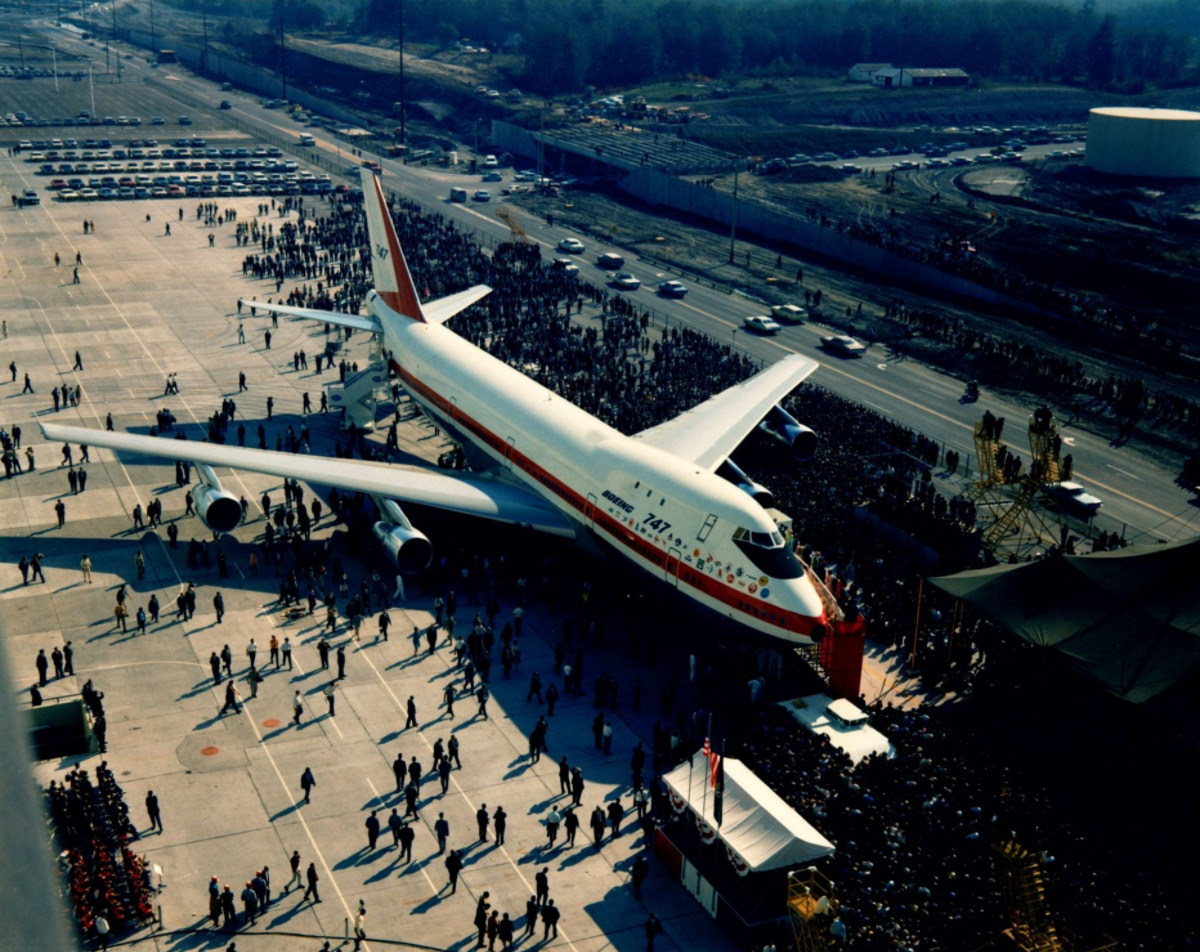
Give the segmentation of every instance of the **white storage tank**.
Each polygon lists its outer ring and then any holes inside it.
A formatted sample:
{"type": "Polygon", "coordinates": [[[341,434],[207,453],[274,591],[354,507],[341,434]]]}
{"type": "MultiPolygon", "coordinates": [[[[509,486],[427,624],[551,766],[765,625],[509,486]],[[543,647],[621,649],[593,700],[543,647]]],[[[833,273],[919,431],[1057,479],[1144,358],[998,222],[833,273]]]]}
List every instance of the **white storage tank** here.
{"type": "Polygon", "coordinates": [[[1086,151],[1086,164],[1097,171],[1113,174],[1143,177],[1186,178],[1200,178],[1200,112],[1134,107],[1103,107],[1090,110],[1086,151]]]}

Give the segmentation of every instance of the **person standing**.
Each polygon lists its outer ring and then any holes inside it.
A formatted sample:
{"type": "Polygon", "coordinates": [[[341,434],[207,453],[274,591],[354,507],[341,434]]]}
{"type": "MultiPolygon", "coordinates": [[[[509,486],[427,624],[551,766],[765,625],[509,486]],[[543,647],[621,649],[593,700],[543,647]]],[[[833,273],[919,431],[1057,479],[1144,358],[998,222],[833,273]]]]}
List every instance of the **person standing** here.
{"type": "Polygon", "coordinates": [[[299,726],[301,722],[301,718],[304,710],[302,697],[298,689],[294,692],[293,705],[293,724],[299,726]]]}
{"type": "Polygon", "coordinates": [[[647,952],[653,952],[654,946],[655,938],[661,930],[661,923],[655,914],[652,913],[645,924],[644,929],[646,937],[646,946],[647,952]]]}
{"type": "Polygon", "coordinates": [[[526,903],[525,926],[524,936],[531,936],[534,934],[537,922],[540,914],[540,905],[534,896],[530,896],[526,903]]]}
{"type": "MultiPolygon", "coordinates": [[[[217,624],[222,624],[225,607],[222,594],[218,591],[213,598],[213,604],[217,619],[217,624]]],[[[254,658],[251,654],[250,661],[250,666],[253,671],[254,665],[254,658]]]]}
{"type": "Polygon", "coordinates": [[[579,818],[572,807],[567,807],[564,814],[565,845],[572,848],[575,844],[575,838],[579,825],[579,818]]]}
{"type": "Polygon", "coordinates": [[[631,882],[635,897],[641,899],[641,888],[649,872],[649,865],[644,853],[638,856],[631,869],[631,882]]]}
{"type": "Polygon", "coordinates": [[[83,554],[80,565],[83,579],[84,582],[89,584],[92,583],[92,562],[87,554],[83,554]]]}
{"type": "Polygon", "coordinates": [[[358,951],[361,947],[361,942],[366,938],[365,927],[365,921],[366,911],[364,901],[360,899],[358,908],[355,914],[353,927],[354,931],[355,944],[354,949],[358,951]]]}
{"type": "Polygon", "coordinates": [[[288,671],[293,670],[292,649],[289,636],[286,636],[281,646],[281,651],[283,662],[287,665],[288,671]]]}
{"type": "Polygon", "coordinates": [[[504,846],[506,827],[507,815],[502,806],[498,806],[493,814],[492,819],[495,835],[495,841],[497,846],[504,846]]]}
{"type": "Polygon", "coordinates": [[[434,826],[434,831],[438,841],[439,850],[439,854],[444,854],[450,832],[450,826],[443,813],[439,813],[438,818],[434,826]]]}
{"type": "Polygon", "coordinates": [[[60,529],[65,526],[65,516],[66,510],[65,505],[60,498],[55,504],[54,509],[57,519],[57,524],[60,529]]]}
{"type": "Polygon", "coordinates": [[[478,835],[479,842],[487,842],[487,832],[490,819],[490,815],[484,802],[476,813],[476,817],[479,837],[478,835]]]}
{"type": "Polygon", "coordinates": [[[312,788],[316,786],[316,782],[310,767],[306,766],[300,780],[300,784],[304,792],[304,801],[306,804],[310,802],[311,792],[312,788]]]}
{"type": "Polygon", "coordinates": [[[377,811],[372,810],[369,816],[365,822],[365,827],[367,831],[368,841],[368,849],[374,851],[376,847],[381,825],[377,815],[377,811]]]}
{"type": "Polygon", "coordinates": [[[411,824],[403,823],[400,828],[399,833],[399,840],[401,847],[401,854],[400,858],[405,862],[412,863],[412,849],[415,838],[415,830],[411,824]]]}
{"type": "Polygon", "coordinates": [[[214,682],[214,686],[218,686],[222,683],[220,658],[215,651],[211,653],[209,661],[214,682]]]}
{"type": "Polygon", "coordinates": [[[480,685],[476,693],[476,697],[478,702],[478,707],[477,716],[482,716],[483,719],[488,720],[487,703],[490,695],[486,685],[480,685]]]}
{"type": "Polygon", "coordinates": [[[163,827],[158,799],[152,790],[149,790],[145,799],[145,803],[151,827],[151,830],[155,830],[160,833],[163,832],[163,827]]]}
{"type": "Polygon", "coordinates": [[[448,792],[451,770],[451,762],[448,756],[440,761],[437,770],[441,787],[441,792],[443,796],[448,792]]]}
{"type": "Polygon", "coordinates": [[[331,680],[324,689],[324,694],[327,702],[329,717],[335,717],[335,706],[337,682],[331,680]]]}
{"type": "Polygon", "coordinates": [[[448,882],[451,887],[452,895],[456,892],[459,875],[463,867],[463,861],[459,850],[452,850],[445,860],[445,864],[448,874],[448,882]]]}
{"type": "Polygon", "coordinates": [[[455,718],[453,705],[456,693],[456,683],[452,681],[445,686],[443,693],[444,701],[447,715],[452,719],[455,718]]]}
{"type": "Polygon", "coordinates": [[[606,827],[605,815],[601,806],[597,805],[593,811],[590,818],[590,826],[593,832],[596,847],[600,849],[606,827]]]}
{"type": "Polygon", "coordinates": [[[341,680],[345,679],[346,654],[344,645],[339,645],[336,652],[336,658],[338,670],[338,679],[341,680]]]}
{"type": "Polygon", "coordinates": [[[551,849],[554,847],[562,817],[553,806],[546,818],[546,829],[548,841],[548,848],[551,849]]]}
{"type": "Polygon", "coordinates": [[[478,899],[474,919],[474,924],[478,932],[478,936],[476,948],[482,948],[484,944],[484,937],[486,932],[488,913],[491,904],[487,901],[490,895],[489,891],[484,891],[478,899]]]}
{"type": "Polygon", "coordinates": [[[535,876],[536,900],[539,906],[545,905],[549,901],[548,867],[543,867],[535,876]]]}
{"type": "Polygon", "coordinates": [[[543,907],[541,912],[544,929],[543,942],[548,941],[552,936],[557,939],[557,927],[560,917],[560,911],[555,905],[554,900],[550,899],[547,904],[543,907]]]}
{"type": "Polygon", "coordinates": [[[459,754],[459,742],[457,736],[452,735],[447,744],[447,761],[452,760],[460,771],[462,766],[459,754]]]}
{"type": "Polygon", "coordinates": [[[619,835],[620,829],[620,825],[624,815],[624,807],[619,797],[608,803],[607,811],[610,824],[612,828],[612,835],[614,839],[619,835]]]}
{"type": "Polygon", "coordinates": [[[511,949],[514,937],[515,926],[506,911],[498,924],[497,934],[502,944],[502,949],[506,952],[511,949]]]}

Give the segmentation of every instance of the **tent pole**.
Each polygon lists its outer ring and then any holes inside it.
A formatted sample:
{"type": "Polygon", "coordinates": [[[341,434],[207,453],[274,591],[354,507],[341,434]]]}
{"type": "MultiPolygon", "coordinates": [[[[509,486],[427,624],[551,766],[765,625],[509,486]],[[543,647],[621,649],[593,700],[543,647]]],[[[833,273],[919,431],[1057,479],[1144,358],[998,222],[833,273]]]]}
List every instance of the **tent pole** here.
{"type": "Polygon", "coordinates": [[[919,581],[918,595],[915,614],[912,647],[909,661],[910,667],[915,668],[917,651],[919,627],[924,580],[922,576],[919,581]]]}

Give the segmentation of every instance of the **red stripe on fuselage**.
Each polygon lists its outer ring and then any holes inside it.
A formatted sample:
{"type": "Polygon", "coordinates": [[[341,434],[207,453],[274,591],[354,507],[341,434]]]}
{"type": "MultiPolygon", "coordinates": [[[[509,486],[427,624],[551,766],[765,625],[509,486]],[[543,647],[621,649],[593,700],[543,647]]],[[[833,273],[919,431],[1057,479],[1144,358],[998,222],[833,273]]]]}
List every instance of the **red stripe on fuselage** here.
{"type": "MultiPolygon", "coordinates": [[[[827,625],[826,619],[783,610],[706,574],[704,569],[695,567],[657,548],[621,522],[592,505],[590,518],[594,525],[603,527],[612,542],[631,550],[640,558],[655,563],[660,570],[723,604],[764,624],[797,634],[809,634],[816,625],[827,625]]],[[[407,371],[393,359],[392,366],[406,386],[437,408],[454,424],[469,432],[480,441],[562,499],[586,523],[589,517],[586,498],[492,432],[407,371]]]]}

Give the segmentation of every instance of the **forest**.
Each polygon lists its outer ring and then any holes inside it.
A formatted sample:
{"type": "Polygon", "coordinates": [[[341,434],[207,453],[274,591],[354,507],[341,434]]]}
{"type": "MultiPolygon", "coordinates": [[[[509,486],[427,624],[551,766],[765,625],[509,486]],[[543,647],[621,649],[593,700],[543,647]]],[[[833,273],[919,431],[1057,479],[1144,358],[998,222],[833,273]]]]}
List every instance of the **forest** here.
{"type": "MultiPolygon", "coordinates": [[[[271,5],[240,0],[203,0],[209,14],[251,15],[297,31],[341,30],[392,41],[403,32],[405,42],[443,47],[466,41],[515,56],[513,76],[525,88],[547,94],[571,93],[589,85],[599,88],[625,87],[663,78],[721,78],[787,76],[841,77],[856,62],[883,62],[912,67],[961,67],[980,80],[1067,83],[1126,93],[1193,83],[1196,78],[1200,4],[1170,0],[1132,4],[1128,0],[1056,2],[1041,0],[360,0],[275,0],[271,5]]],[[[177,0],[181,8],[195,8],[202,0],[177,0]]]]}

